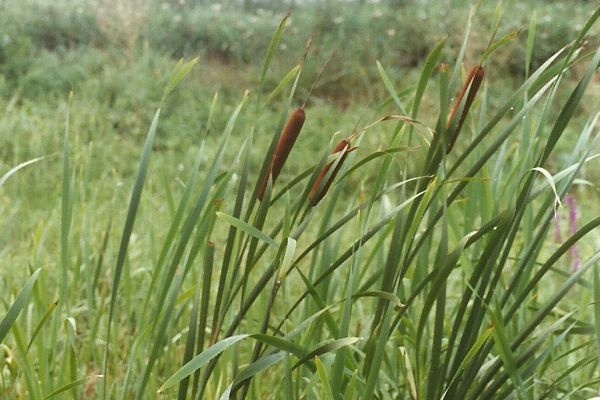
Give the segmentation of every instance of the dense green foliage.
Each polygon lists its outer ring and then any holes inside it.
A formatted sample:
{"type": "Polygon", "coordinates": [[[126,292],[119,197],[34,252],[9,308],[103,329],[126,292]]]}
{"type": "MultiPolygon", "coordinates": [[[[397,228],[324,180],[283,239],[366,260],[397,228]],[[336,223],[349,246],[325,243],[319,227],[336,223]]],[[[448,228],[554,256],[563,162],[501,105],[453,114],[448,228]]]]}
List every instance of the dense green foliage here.
{"type": "Polygon", "coordinates": [[[591,2],[526,2],[497,6],[488,1],[473,9],[465,1],[449,1],[447,7],[433,7],[434,1],[344,4],[328,1],[296,6],[287,18],[283,7],[248,1],[243,4],[152,2],[5,0],[0,6],[0,293],[0,399],[74,398],[146,398],[491,399],[590,398],[600,394],[600,293],[597,198],[598,46],[598,11],[591,2]],[[306,102],[306,120],[280,176],[274,183],[269,174],[280,133],[293,109],[306,102]],[[266,193],[256,196],[266,178],[266,193]]]}

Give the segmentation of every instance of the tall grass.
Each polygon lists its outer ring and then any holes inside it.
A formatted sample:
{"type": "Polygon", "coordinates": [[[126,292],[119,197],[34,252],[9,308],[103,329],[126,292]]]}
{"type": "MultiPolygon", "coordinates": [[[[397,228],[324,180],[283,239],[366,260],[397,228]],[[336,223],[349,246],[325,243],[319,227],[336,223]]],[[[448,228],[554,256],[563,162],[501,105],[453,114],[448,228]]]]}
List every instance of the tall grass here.
{"type": "MultiPolygon", "coordinates": [[[[389,99],[339,136],[310,126],[311,106],[306,106],[305,125],[286,146],[280,146],[304,70],[302,60],[267,94],[271,60],[285,34],[286,17],[279,25],[267,49],[256,92],[246,92],[228,117],[214,151],[201,144],[188,176],[177,190],[165,184],[169,221],[149,234],[135,229],[140,217],[153,222],[152,211],[142,209],[144,187],[156,179],[151,164],[161,113],[171,93],[196,62],[177,64],[148,130],[127,207],[115,200],[115,211],[107,228],[86,238],[86,220],[94,216],[93,202],[77,191],[78,179],[85,179],[85,158],[77,165],[68,119],[63,140],[60,278],[50,279],[51,270],[34,272],[0,321],[3,356],[0,385],[6,398],[176,398],[180,399],[227,398],[425,399],[588,398],[598,394],[600,334],[597,263],[600,253],[589,236],[600,223],[600,217],[591,218],[558,244],[552,236],[557,212],[586,164],[593,162],[597,114],[581,130],[572,124],[600,62],[600,50],[584,46],[587,34],[600,16],[599,8],[574,40],[537,68],[531,67],[536,22],[529,29],[525,80],[504,100],[487,98],[496,81],[486,67],[494,62],[495,50],[511,41],[515,35],[494,38],[501,16],[492,25],[489,42],[468,74],[464,58],[471,42],[472,13],[457,58],[445,60],[443,40],[427,56],[417,83],[404,93],[395,88],[395,77],[380,63],[376,65],[389,99]],[[308,135],[331,135],[328,147],[303,162],[305,168],[295,175],[282,173],[308,135]],[[566,134],[574,144],[559,171],[553,161],[555,149],[566,134]],[[261,115],[269,106],[281,110],[276,130],[268,134],[261,115]],[[579,247],[583,263],[574,272],[567,266],[569,249],[579,247]],[[381,148],[361,153],[362,144],[377,135],[381,148]],[[47,283],[59,281],[59,306],[55,302],[47,283]],[[266,154],[255,151],[258,142],[271,141],[266,154]],[[244,132],[242,142],[233,140],[235,132],[244,132]],[[579,74],[574,86],[565,75],[579,74]],[[423,107],[425,97],[436,105],[423,107]],[[120,236],[111,228],[121,224],[120,236]]],[[[217,95],[208,110],[204,144],[218,110],[217,95]]],[[[22,164],[0,180],[1,184],[27,164],[22,164]]]]}

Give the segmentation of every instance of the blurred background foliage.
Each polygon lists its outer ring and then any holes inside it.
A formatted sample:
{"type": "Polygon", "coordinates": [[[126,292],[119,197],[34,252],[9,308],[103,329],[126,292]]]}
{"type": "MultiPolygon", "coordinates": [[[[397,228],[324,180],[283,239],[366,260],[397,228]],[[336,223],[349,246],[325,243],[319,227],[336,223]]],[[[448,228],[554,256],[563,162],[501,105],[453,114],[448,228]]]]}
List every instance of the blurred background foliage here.
{"type": "MultiPolygon", "coordinates": [[[[332,51],[336,53],[324,83],[319,88],[320,94],[334,97],[341,106],[351,102],[349,98],[378,96],[372,84],[377,80],[375,59],[393,71],[407,73],[422,63],[426,54],[441,39],[448,37],[447,53],[458,51],[471,1],[460,0],[435,1],[431,0],[349,1],[280,1],[246,0],[225,2],[182,0],[161,1],[153,0],[5,0],[0,3],[0,94],[8,96],[18,89],[24,96],[59,95],[82,86],[92,76],[110,74],[110,68],[144,62],[138,68],[153,68],[165,58],[200,57],[204,64],[217,63],[235,67],[236,79],[217,79],[208,72],[207,87],[216,84],[242,86],[257,75],[253,69],[258,68],[275,27],[283,14],[290,12],[291,16],[275,65],[285,69],[301,61],[307,40],[311,39],[311,51],[304,76],[308,81],[314,78],[313,72],[332,51]]],[[[538,24],[533,66],[538,65],[575,36],[594,7],[594,1],[552,1],[530,0],[509,4],[499,35],[514,31],[524,32],[497,56],[492,67],[499,74],[521,78],[524,73],[524,44],[529,20],[535,12],[538,24]]],[[[490,22],[497,6],[496,2],[483,1],[474,22],[469,59],[475,61],[489,40],[490,22]]],[[[108,102],[116,102],[116,95],[110,88],[120,87],[127,92],[130,87],[114,84],[100,95],[108,102]]]]}
{"type": "MultiPolygon", "coordinates": [[[[0,0],[0,114],[4,115],[0,129],[0,166],[5,169],[60,147],[60,135],[64,121],[65,104],[71,90],[74,94],[71,124],[81,143],[95,143],[94,155],[107,164],[102,173],[92,169],[91,174],[114,174],[119,180],[134,172],[136,156],[152,115],[149,111],[157,105],[170,70],[178,59],[199,57],[200,62],[182,86],[171,96],[163,112],[157,148],[160,155],[184,159],[194,153],[215,92],[219,92],[219,109],[215,114],[213,131],[219,131],[245,89],[256,89],[266,48],[282,16],[291,14],[264,89],[270,92],[287,72],[305,59],[295,102],[301,104],[325,60],[333,53],[333,58],[311,98],[310,123],[323,134],[307,136],[304,148],[313,152],[325,145],[334,131],[352,129],[360,116],[377,109],[389,96],[376,69],[376,60],[380,61],[400,92],[413,86],[426,55],[440,40],[447,40],[442,61],[456,60],[472,1],[462,0],[267,1],[263,0],[213,1],[187,0],[0,0]]],[[[525,47],[530,19],[535,16],[537,23],[532,63],[534,68],[575,37],[596,5],[594,1],[570,0],[556,1],[532,0],[501,3],[482,0],[473,21],[465,64],[477,63],[490,38],[495,12],[506,10],[497,37],[513,32],[520,32],[510,44],[498,50],[486,65],[486,75],[496,83],[490,86],[489,105],[506,97],[525,76],[525,47]]],[[[583,102],[578,130],[596,110],[597,101],[583,102]]],[[[31,197],[56,185],[46,176],[40,176],[31,197]]],[[[261,123],[276,130],[277,120],[265,112],[261,123]]],[[[591,48],[599,41],[597,27],[589,38],[591,48]]],[[[277,113],[281,112],[281,101],[269,106],[277,113]]],[[[426,118],[428,100],[426,96],[422,107],[426,118]]],[[[598,83],[589,93],[598,97],[598,83]]],[[[399,113],[390,106],[385,112],[399,113]]]]}

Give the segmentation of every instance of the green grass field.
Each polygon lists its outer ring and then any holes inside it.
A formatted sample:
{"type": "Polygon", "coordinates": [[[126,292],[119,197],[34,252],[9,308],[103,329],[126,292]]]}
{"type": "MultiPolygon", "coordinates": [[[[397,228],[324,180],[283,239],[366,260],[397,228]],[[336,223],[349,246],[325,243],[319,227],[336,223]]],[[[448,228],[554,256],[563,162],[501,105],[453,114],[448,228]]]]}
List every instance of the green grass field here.
{"type": "Polygon", "coordinates": [[[589,399],[600,396],[600,313],[598,132],[600,43],[599,8],[587,1],[518,2],[416,1],[343,4],[332,1],[287,6],[248,1],[243,3],[3,0],[0,5],[0,399],[589,399]]]}

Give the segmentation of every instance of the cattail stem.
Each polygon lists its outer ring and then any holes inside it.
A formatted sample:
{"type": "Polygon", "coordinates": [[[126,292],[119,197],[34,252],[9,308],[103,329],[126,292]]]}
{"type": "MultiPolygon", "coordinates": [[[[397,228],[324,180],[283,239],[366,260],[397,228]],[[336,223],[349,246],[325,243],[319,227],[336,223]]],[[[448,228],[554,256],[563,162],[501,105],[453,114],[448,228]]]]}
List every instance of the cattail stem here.
{"type": "Polygon", "coordinates": [[[332,52],[328,58],[325,62],[314,81],[304,102],[301,107],[303,110],[306,106],[311,96],[311,95],[315,89],[318,82],[325,70],[327,66],[330,62],[335,52],[332,52]]]}
{"type": "Polygon", "coordinates": [[[446,153],[449,153],[453,147],[458,137],[459,133],[482,82],[484,75],[484,68],[480,65],[472,67],[467,76],[467,78],[459,94],[452,110],[447,119],[446,129],[451,131],[448,136],[450,139],[448,144],[446,153]],[[457,123],[456,121],[456,117],[462,105],[462,110],[457,123]],[[463,105],[463,99],[466,93],[467,95],[463,105]]]}
{"type": "Polygon", "coordinates": [[[270,176],[274,184],[281,171],[284,164],[288,157],[301,130],[305,120],[305,114],[304,109],[300,108],[294,111],[287,122],[281,134],[275,149],[269,170],[267,172],[262,179],[259,189],[257,193],[257,198],[262,201],[268,182],[270,176]]]}

